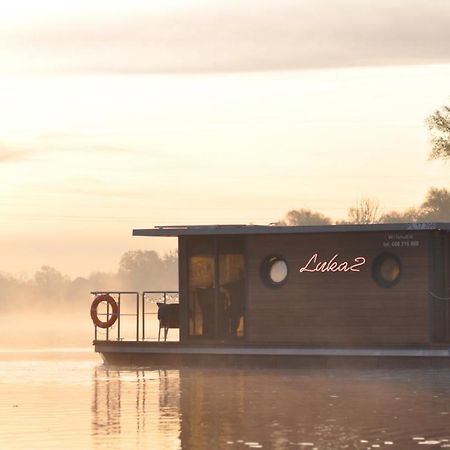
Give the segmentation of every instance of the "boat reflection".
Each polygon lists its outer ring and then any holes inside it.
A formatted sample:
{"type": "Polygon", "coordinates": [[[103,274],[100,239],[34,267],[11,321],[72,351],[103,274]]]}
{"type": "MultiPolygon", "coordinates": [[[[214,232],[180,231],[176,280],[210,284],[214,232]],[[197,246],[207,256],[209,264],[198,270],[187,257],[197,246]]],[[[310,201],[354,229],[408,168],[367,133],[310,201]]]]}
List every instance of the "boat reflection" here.
{"type": "Polygon", "coordinates": [[[127,448],[141,448],[164,449],[179,448],[180,420],[179,409],[180,381],[179,370],[147,370],[139,369],[129,370],[109,368],[105,366],[95,367],[94,376],[92,410],[92,434],[94,446],[98,448],[116,448],[123,445],[127,448]]]}
{"type": "Polygon", "coordinates": [[[254,370],[181,368],[176,370],[157,370],[145,369],[127,370],[104,367],[95,368],[94,378],[92,434],[96,448],[127,446],[131,448],[176,449],[268,448],[272,449],[299,448],[333,449],[346,448],[415,448],[426,443],[428,448],[450,448],[450,388],[446,371],[407,370],[403,371],[366,371],[272,370],[268,369],[254,370]]]}

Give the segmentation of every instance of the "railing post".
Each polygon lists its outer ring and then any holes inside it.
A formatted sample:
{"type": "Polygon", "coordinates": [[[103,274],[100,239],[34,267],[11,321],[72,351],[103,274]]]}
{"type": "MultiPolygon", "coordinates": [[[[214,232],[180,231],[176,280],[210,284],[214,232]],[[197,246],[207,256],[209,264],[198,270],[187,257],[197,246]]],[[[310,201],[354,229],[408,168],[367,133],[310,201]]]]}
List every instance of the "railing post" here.
{"type": "Polygon", "coordinates": [[[119,291],[118,296],[118,311],[119,309],[118,318],[118,328],[117,326],[118,331],[117,336],[117,340],[120,341],[120,328],[121,310],[121,295],[119,291]]]}
{"type": "Polygon", "coordinates": [[[139,293],[136,293],[136,341],[139,341],[139,293]]]}
{"type": "MultiPolygon", "coordinates": [[[[94,340],[97,341],[98,337],[97,325],[94,322],[94,340]]],[[[95,294],[94,294],[90,293],[93,295],[94,295],[94,300],[96,296],[95,294]]]]}
{"type": "Polygon", "coordinates": [[[145,292],[143,292],[142,295],[142,340],[145,341],[145,292]]]}
{"type": "MultiPolygon", "coordinates": [[[[109,319],[109,301],[107,304],[107,313],[106,318],[108,322],[109,319]]],[[[109,328],[110,327],[106,328],[106,339],[108,342],[109,338],[109,328]]]]}

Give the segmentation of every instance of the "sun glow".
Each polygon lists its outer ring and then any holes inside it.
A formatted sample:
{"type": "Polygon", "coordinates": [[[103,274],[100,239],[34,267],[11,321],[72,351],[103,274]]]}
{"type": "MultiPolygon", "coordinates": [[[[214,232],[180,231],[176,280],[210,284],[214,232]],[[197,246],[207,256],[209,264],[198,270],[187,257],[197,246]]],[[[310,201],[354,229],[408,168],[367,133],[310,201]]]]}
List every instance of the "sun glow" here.
{"type": "MultiPolygon", "coordinates": [[[[3,5],[0,20],[0,117],[0,172],[3,184],[0,200],[4,261],[3,272],[32,271],[45,262],[75,274],[79,269],[94,270],[100,265],[114,271],[121,252],[154,244],[161,252],[173,248],[174,243],[131,239],[131,230],[159,224],[194,223],[269,223],[280,219],[287,211],[303,206],[338,219],[345,217],[347,209],[360,195],[376,197],[387,211],[418,205],[431,185],[443,186],[448,182],[448,168],[437,162],[427,162],[430,140],[423,120],[447,99],[450,65],[428,65],[314,69],[330,59],[310,60],[308,39],[294,33],[301,28],[295,23],[287,42],[283,33],[267,34],[266,27],[252,20],[254,3],[227,2],[214,7],[203,1],[144,2],[100,1],[65,2],[20,0],[3,5]],[[96,250],[85,264],[80,263],[94,246],[96,250]],[[311,61],[304,71],[302,61],[311,61]],[[264,59],[264,70],[257,64],[264,59]],[[227,31],[232,22],[234,33],[227,31]]],[[[290,23],[278,5],[264,0],[264,5],[289,27],[290,23]]],[[[301,20],[317,7],[300,4],[291,14],[301,20]]],[[[341,12],[330,9],[322,20],[332,22],[341,12]]],[[[327,36],[327,28],[316,31],[327,36]]]]}

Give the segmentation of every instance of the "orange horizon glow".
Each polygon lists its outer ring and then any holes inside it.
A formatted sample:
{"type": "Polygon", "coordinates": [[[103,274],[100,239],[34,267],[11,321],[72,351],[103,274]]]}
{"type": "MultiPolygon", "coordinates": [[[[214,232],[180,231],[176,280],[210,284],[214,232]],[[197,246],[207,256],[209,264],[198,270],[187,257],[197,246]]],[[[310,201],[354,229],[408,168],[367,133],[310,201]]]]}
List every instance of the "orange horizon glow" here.
{"type": "MultiPolygon", "coordinates": [[[[292,4],[291,19],[280,5],[266,0],[262,3],[268,14],[259,23],[253,16],[254,2],[242,7],[238,1],[219,5],[217,11],[201,0],[174,2],[109,2],[93,1],[75,5],[47,0],[36,2],[22,0],[6,6],[0,18],[0,37],[6,44],[0,51],[0,168],[3,188],[0,195],[1,246],[3,255],[0,272],[30,275],[45,263],[73,276],[116,270],[120,256],[127,250],[154,249],[162,253],[176,248],[176,239],[132,238],[132,229],[174,224],[249,223],[267,224],[281,219],[288,210],[306,208],[340,220],[360,197],[377,198],[383,212],[420,205],[430,186],[448,187],[448,167],[440,161],[429,162],[430,138],[424,119],[449,99],[450,56],[441,45],[424,55],[413,39],[406,50],[397,42],[388,48],[376,31],[390,33],[375,17],[389,8],[394,18],[400,12],[383,0],[371,19],[369,2],[342,1],[343,11],[325,2],[292,4]],[[358,21],[349,32],[340,25],[341,13],[351,6],[358,21]],[[235,34],[215,25],[219,11],[222,24],[235,24],[235,34]],[[358,44],[362,35],[369,42],[365,56],[358,44]],[[314,36],[307,33],[312,24],[317,25],[314,36]],[[320,9],[322,22],[314,22],[320,9]]],[[[445,11],[431,10],[425,2],[403,13],[411,20],[423,11],[433,16],[436,33],[448,33],[441,21],[445,11]]],[[[425,49],[432,46],[431,36],[418,34],[425,49]]],[[[408,20],[396,32],[409,34],[408,20]]]]}

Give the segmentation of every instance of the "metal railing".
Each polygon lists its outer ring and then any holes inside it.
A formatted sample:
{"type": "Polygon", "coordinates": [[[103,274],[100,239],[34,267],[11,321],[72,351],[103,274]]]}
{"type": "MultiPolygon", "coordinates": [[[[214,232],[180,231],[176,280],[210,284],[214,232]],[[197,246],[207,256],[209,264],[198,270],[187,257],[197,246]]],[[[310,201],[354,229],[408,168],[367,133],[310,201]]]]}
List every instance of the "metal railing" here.
{"type": "MultiPolygon", "coordinates": [[[[116,302],[118,306],[118,312],[116,324],[111,328],[105,328],[105,340],[130,341],[136,342],[153,339],[146,336],[146,321],[148,324],[148,316],[154,316],[156,325],[158,321],[157,316],[157,310],[149,311],[149,306],[159,303],[168,304],[179,303],[179,291],[144,291],[140,293],[136,291],[92,291],[91,294],[95,298],[100,295],[110,295],[116,302]],[[121,318],[132,316],[136,317],[134,339],[124,338],[121,334],[121,318]],[[129,301],[135,301],[135,312],[122,312],[121,307],[126,299],[129,301]],[[116,337],[110,337],[114,330],[116,333],[116,337]]],[[[99,317],[104,316],[107,322],[111,316],[110,306],[107,302],[106,313],[96,313],[99,317]]],[[[94,336],[95,340],[100,340],[98,326],[94,323],[94,336]]]]}
{"type": "Polygon", "coordinates": [[[146,315],[157,315],[157,312],[147,312],[145,307],[146,302],[151,304],[164,303],[162,304],[175,303],[179,303],[179,291],[144,291],[142,294],[142,339],[144,342],[146,338],[145,331],[145,319],[146,315]]]}

